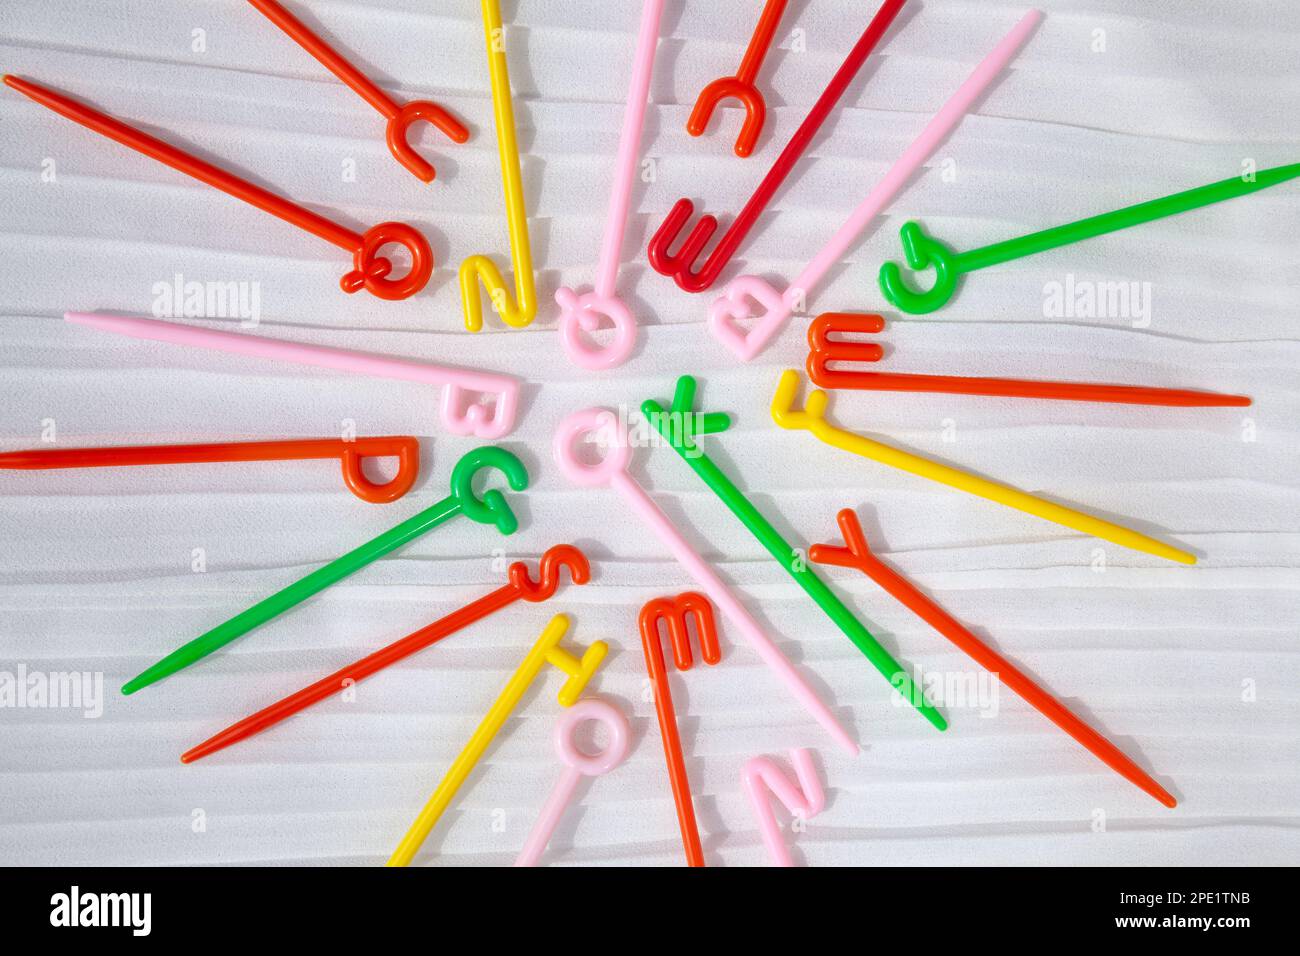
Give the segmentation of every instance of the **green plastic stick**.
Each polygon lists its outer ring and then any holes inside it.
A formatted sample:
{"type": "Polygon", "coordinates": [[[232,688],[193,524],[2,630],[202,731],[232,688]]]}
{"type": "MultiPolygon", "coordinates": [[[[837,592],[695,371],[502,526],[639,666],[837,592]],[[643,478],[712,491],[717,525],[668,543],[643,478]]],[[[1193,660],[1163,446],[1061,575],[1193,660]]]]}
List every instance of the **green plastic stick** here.
{"type": "Polygon", "coordinates": [[[943,307],[950,299],[962,274],[1244,195],[1285,182],[1300,175],[1300,163],[1260,171],[1249,181],[1239,176],[969,251],[958,253],[942,242],[926,234],[918,223],[909,220],[902,226],[900,236],[907,263],[913,269],[935,268],[935,284],[929,291],[916,291],[906,283],[897,262],[884,262],[879,271],[879,285],[886,299],[901,310],[914,314],[929,313],[943,307]]]}
{"type": "Polygon", "coordinates": [[[122,693],[129,695],[194,663],[360,569],[458,515],[479,523],[494,525],[502,534],[511,535],[519,525],[502,491],[486,489],[481,500],[474,495],[473,482],[479,470],[492,468],[502,472],[512,490],[523,491],[528,485],[528,473],[516,455],[495,446],[486,446],[471,451],[461,458],[453,469],[450,481],[450,494],[440,501],[297,581],[180,647],[122,686],[122,693]]]}
{"type": "Polygon", "coordinates": [[[878,671],[937,729],[945,730],[948,724],[941,713],[930,704],[905,670],[871,634],[812,569],[806,559],[786,542],[761,513],[694,441],[696,435],[720,432],[730,426],[729,417],[723,413],[694,414],[693,410],[696,382],[692,376],[682,376],[678,380],[670,414],[652,398],[642,403],[641,410],[650,423],[811,598],[855,645],[878,671]]]}

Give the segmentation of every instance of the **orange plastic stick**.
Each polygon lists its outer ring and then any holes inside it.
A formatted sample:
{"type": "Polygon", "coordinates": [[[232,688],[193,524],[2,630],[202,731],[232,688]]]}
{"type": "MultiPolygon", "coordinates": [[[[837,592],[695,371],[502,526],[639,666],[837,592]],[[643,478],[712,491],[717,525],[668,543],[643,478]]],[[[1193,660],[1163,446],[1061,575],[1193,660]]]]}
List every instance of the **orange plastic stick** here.
{"type": "Polygon", "coordinates": [[[746,116],[734,147],[735,154],[743,159],[751,155],[765,120],[766,106],[763,96],[755,84],[759,70],[771,45],[788,0],[767,0],[736,75],[715,79],[701,91],[687,123],[688,133],[697,137],[703,134],[719,102],[728,98],[736,98],[746,110],[746,116]]]}
{"type": "Polygon", "coordinates": [[[882,316],[873,314],[828,312],[818,316],[810,325],[808,333],[809,353],[806,366],[810,379],[820,388],[920,392],[1182,407],[1249,406],[1253,401],[1247,396],[1192,390],[1139,386],[1063,382],[990,377],[975,377],[848,370],[830,367],[830,363],[877,362],[883,357],[883,348],[875,343],[830,338],[831,334],[880,332],[886,324],[882,316]]]}
{"type": "Polygon", "coordinates": [[[424,182],[432,182],[436,174],[435,168],[416,153],[408,142],[408,129],[414,122],[422,120],[432,124],[456,143],[465,143],[470,133],[455,116],[441,106],[427,100],[416,100],[400,106],[365,75],[299,20],[276,0],[248,0],[251,4],[388,120],[386,139],[389,150],[400,164],[424,182]]]}
{"type": "Polygon", "coordinates": [[[660,621],[667,626],[677,668],[684,671],[694,666],[686,615],[693,615],[704,661],[710,665],[719,663],[721,656],[712,606],[706,596],[697,592],[686,592],[675,598],[658,598],[644,605],[638,618],[648,673],[654,686],[655,706],[663,744],[669,777],[688,867],[704,867],[705,862],[694,811],[691,792],[680,741],[660,636],[660,621]]]}
{"type": "Polygon", "coordinates": [[[419,470],[419,444],[416,438],[408,436],[385,436],[347,441],[340,439],[314,439],[279,441],[26,450],[0,454],[0,469],[31,470],[118,466],[327,459],[337,458],[341,461],[343,477],[348,488],[361,499],[371,503],[389,503],[402,497],[413,485],[419,470]],[[397,456],[399,463],[397,474],[387,483],[373,483],[363,473],[362,463],[364,458],[397,456]]]}
{"type": "Polygon", "coordinates": [[[245,180],[101,112],[50,89],[12,75],[4,75],[3,83],[56,113],[91,130],[306,231],[331,244],[352,253],[354,268],[340,279],[340,287],[350,294],[364,288],[381,299],[398,300],[416,294],[428,283],[434,263],[431,250],[425,237],[406,223],[384,221],[361,235],[308,209],[245,180]],[[409,272],[400,279],[388,279],[393,267],[391,260],[376,253],[388,243],[401,244],[412,257],[409,272]]]}
{"type": "Polygon", "coordinates": [[[929,624],[1114,771],[1167,807],[1176,807],[1177,800],[1108,740],[1090,727],[1010,662],[980,640],[900,574],[883,563],[871,552],[855,512],[844,508],[836,517],[847,547],[817,544],[809,549],[809,559],[818,563],[853,568],[863,572],[902,604],[929,624]]]}

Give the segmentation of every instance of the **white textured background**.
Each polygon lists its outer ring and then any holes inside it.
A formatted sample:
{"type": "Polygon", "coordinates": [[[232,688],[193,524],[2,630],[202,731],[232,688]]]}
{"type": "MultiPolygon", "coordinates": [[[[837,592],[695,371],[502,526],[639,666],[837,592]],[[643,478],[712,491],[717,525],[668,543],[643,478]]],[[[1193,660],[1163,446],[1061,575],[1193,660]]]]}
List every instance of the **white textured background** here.
{"type": "MultiPolygon", "coordinates": [[[[1125,516],[1203,557],[1192,569],[1106,546],[1104,573],[1092,569],[1097,542],[775,430],[765,410],[779,368],[803,364],[802,330],[792,328],[755,364],[739,367],[703,331],[708,296],[686,296],[644,264],[647,235],[680,194],[723,216],[738,210],[876,6],[847,0],[794,0],[781,28],[805,30],[807,51],[774,50],[760,76],[773,108],[756,156],[743,162],[729,152],[737,120],[696,142],[683,129],[698,88],[738,65],[758,0],[670,3],[656,67],[645,143],[658,179],[638,192],[622,283],[648,326],[633,362],[595,378],[571,368],[558,346],[551,297],[556,285],[591,283],[639,10],[631,0],[522,0],[504,5],[543,315],[526,331],[462,332],[454,267],[471,252],[507,253],[479,9],[471,0],[295,3],[295,8],[402,96],[429,95],[466,116],[475,134],[462,148],[428,135],[441,177],[425,188],[388,158],[378,116],[253,10],[240,2],[6,0],[0,10],[0,64],[147,126],[358,227],[395,217],[425,229],[440,264],[428,289],[402,304],[336,290],[347,258],[315,240],[0,90],[0,439],[6,449],[37,446],[43,419],[55,420],[59,445],[332,435],[350,418],[362,434],[413,433],[426,440],[418,489],[394,506],[366,506],[346,492],[328,463],[0,474],[0,669],[103,670],[109,699],[98,722],[69,711],[0,710],[0,861],[11,863],[381,863],[550,613],[571,611],[578,643],[604,638],[614,649],[598,688],[634,709],[637,746],[625,767],[589,787],[553,842],[548,863],[680,864],[681,851],[634,625],[638,606],[689,581],[610,494],[571,491],[548,463],[551,429],[572,408],[668,397],[676,373],[699,373],[705,406],[734,412],[737,427],[711,447],[796,544],[832,539],[836,508],[856,505],[887,558],[1113,738],[1182,800],[1171,812],[1130,787],[1006,691],[996,719],[955,707],[945,736],[891,701],[883,681],[670,452],[640,452],[635,471],[856,727],[865,754],[846,760],[724,629],[724,663],[673,680],[710,864],[766,862],[738,780],[745,758],[802,744],[817,747],[830,805],[797,843],[807,863],[1294,863],[1300,843],[1297,418],[1300,188],[1296,184],[978,274],[937,318],[889,320],[892,369],[1198,386],[1255,395],[1254,409],[1184,411],[930,396],[840,395],[837,421],[1106,515],[1125,516]],[[472,444],[441,433],[429,390],[120,339],[63,325],[64,309],[150,311],[153,284],[174,275],[261,283],[264,334],[522,372],[529,380],[521,426],[507,442],[535,475],[512,539],[463,522],[438,531],[181,674],[126,700],[114,688],[164,653],[445,494],[450,466],[472,444]],[[499,585],[493,549],[529,559],[559,540],[580,543],[596,562],[595,582],[541,606],[517,606],[361,685],[357,703],[330,702],[253,741],[187,768],[177,754],[237,718],[499,585]],[[1151,281],[1153,323],[1140,331],[1123,319],[1045,321],[1042,288],[1070,272],[1081,279],[1151,281]],[[208,573],[190,573],[192,548],[206,549],[208,573]],[[56,160],[57,183],[40,181],[43,159],[56,160]],[[207,52],[191,51],[192,30],[206,30],[207,52]]],[[[1262,167],[1300,160],[1300,31],[1293,2],[1045,0],[1048,18],[1008,73],[810,305],[816,310],[881,307],[872,277],[909,215],[961,249],[1233,175],[1247,157],[1262,167]]],[[[910,5],[729,271],[791,276],[1024,8],[1016,4],[930,0],[910,5]]],[[[528,698],[422,852],[421,863],[510,862],[558,770],[549,742],[559,678],[551,672],[528,698]]],[[[834,570],[836,586],[891,649],[926,671],[968,670],[966,659],[863,578],[834,570]]]]}

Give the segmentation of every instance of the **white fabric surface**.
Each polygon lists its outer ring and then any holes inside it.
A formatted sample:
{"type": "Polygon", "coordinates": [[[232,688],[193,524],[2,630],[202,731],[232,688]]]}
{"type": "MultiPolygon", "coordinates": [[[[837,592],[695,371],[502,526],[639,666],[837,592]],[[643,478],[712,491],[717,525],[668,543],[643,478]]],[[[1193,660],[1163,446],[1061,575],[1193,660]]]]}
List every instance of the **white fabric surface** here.
{"type": "MultiPolygon", "coordinates": [[[[388,158],[379,117],[253,10],[233,0],[176,3],[7,0],[0,9],[2,66],[84,98],[355,225],[402,218],[427,231],[439,263],[428,290],[400,304],[337,291],[347,258],[329,246],[76,127],[8,90],[0,96],[1,440],[5,449],[35,447],[52,419],[60,446],[335,435],[350,418],[362,434],[412,433],[424,440],[424,473],[411,496],[381,508],[353,499],[328,463],[0,474],[0,668],[104,671],[106,712],[0,710],[0,862],[85,864],[382,863],[548,616],[564,609],[576,619],[569,641],[608,640],[613,650],[596,689],[632,710],[635,748],[624,768],[583,788],[545,860],[557,864],[681,864],[681,851],[634,622],[640,604],[690,582],[612,493],[576,492],[550,466],[550,432],[575,407],[668,398],[677,373],[699,374],[703,406],[733,412],[736,426],[709,446],[796,544],[836,539],[834,510],[854,505],[886,558],[1111,737],[1181,799],[1170,812],[1121,780],[1003,688],[996,718],[952,706],[944,736],[892,701],[883,681],[670,451],[639,451],[634,470],[855,728],[865,753],[845,759],[724,626],[724,662],[672,678],[710,864],[767,862],[738,778],[747,757],[814,746],[830,802],[795,845],[811,865],[1295,863],[1299,846],[1300,659],[1295,649],[1300,546],[1297,185],[979,273],[938,317],[886,318],[890,369],[1193,386],[1253,394],[1252,409],[1177,410],[858,393],[834,398],[837,422],[1143,528],[1197,552],[1197,567],[1172,566],[854,458],[773,426],[765,410],[779,369],[803,365],[802,328],[791,328],[759,361],[740,367],[704,331],[708,295],[686,296],[644,263],[647,236],[680,194],[733,215],[800,120],[876,4],[794,0],[760,79],[772,106],[758,152],[745,162],[730,153],[738,116],[696,141],[683,128],[698,88],[739,64],[758,0],[670,3],[644,142],[657,176],[637,192],[622,281],[648,328],[625,368],[592,376],[567,363],[555,332],[554,288],[592,279],[640,4],[627,0],[522,0],[503,5],[543,314],[528,330],[462,331],[454,268],[472,252],[508,261],[478,6],[470,0],[355,0],[293,5],[391,89],[444,101],[474,127],[465,147],[426,135],[440,178],[426,188],[388,158]],[[460,521],[435,532],[173,678],[126,699],[115,688],[157,657],[445,494],[450,465],[474,443],[442,432],[429,390],[109,337],[62,323],[65,308],[148,314],[155,282],[187,278],[260,282],[263,334],[521,372],[528,380],[520,427],[506,442],[534,475],[513,538],[460,521]],[[567,540],[594,559],[595,580],[544,605],[514,607],[361,685],[356,703],[331,701],[243,745],[187,768],[177,754],[239,717],[499,585],[504,564],[567,540]],[[1152,320],[1043,318],[1043,285],[1076,279],[1152,282],[1152,320]],[[207,573],[191,572],[192,549],[205,549],[207,573]]],[[[1292,2],[1042,0],[1048,18],[1005,76],[809,305],[812,310],[881,308],[871,277],[909,216],[962,249],[1214,180],[1300,158],[1300,35],[1292,2]]],[[[929,0],[910,6],[728,272],[791,277],[1022,9],[1018,4],[929,0]]],[[[551,672],[528,696],[416,862],[496,865],[511,861],[559,770],[549,741],[560,677],[551,672]]],[[[900,659],[929,672],[972,670],[970,661],[862,577],[831,570],[834,585],[900,659]]]]}

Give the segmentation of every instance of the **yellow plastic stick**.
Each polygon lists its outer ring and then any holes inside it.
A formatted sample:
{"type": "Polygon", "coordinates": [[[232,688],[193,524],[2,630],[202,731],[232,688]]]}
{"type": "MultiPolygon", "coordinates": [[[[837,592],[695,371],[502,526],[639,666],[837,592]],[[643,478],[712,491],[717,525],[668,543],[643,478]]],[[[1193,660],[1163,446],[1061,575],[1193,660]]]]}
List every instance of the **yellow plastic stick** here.
{"type": "Polygon", "coordinates": [[[558,694],[559,703],[565,707],[573,706],[608,652],[607,643],[594,641],[579,659],[558,645],[569,627],[567,615],[559,614],[552,618],[445,775],[389,859],[387,866],[405,866],[409,864],[459,789],[532,683],[548,662],[569,676],[558,694]]]}
{"type": "Polygon", "coordinates": [[[1192,554],[1133,530],[1057,504],[1019,490],[837,428],[824,419],[828,395],[820,389],[809,392],[803,411],[795,411],[792,407],[801,387],[801,377],[796,371],[788,370],[781,375],[770,409],[773,420],[782,428],[808,431],[824,443],[943,484],[1122,546],[1184,564],[1195,564],[1196,558],[1192,554]]]}
{"type": "Polygon", "coordinates": [[[538,307],[512,101],[499,0],[481,0],[495,122],[517,298],[512,299],[501,273],[495,263],[485,255],[472,255],[461,263],[459,275],[465,326],[470,332],[482,329],[482,304],[477,283],[482,283],[491,300],[493,309],[507,325],[518,328],[528,326],[536,316],[538,307]]]}

